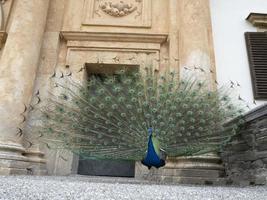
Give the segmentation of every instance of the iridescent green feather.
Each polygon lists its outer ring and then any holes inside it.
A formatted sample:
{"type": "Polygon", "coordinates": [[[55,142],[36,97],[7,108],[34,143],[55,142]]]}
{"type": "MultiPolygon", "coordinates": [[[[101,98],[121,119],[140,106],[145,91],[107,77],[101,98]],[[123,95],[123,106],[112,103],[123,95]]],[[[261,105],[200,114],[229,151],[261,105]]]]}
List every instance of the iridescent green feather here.
{"type": "Polygon", "coordinates": [[[224,123],[241,115],[243,110],[233,102],[229,94],[222,88],[215,90],[208,90],[203,81],[199,81],[191,76],[180,79],[175,72],[160,74],[150,67],[142,71],[130,73],[124,70],[119,71],[114,75],[107,75],[101,78],[92,76],[86,83],[81,84],[70,80],[64,83],[58,84],[58,91],[46,102],[47,104],[40,108],[41,114],[38,125],[34,127],[42,137],[38,138],[44,143],[53,144],[58,147],[69,149],[78,154],[87,158],[96,159],[141,160],[145,155],[147,149],[148,135],[148,128],[153,128],[154,134],[153,143],[157,152],[161,147],[170,156],[192,155],[214,151],[218,151],[221,147],[236,131],[240,122],[235,123],[225,128],[224,123]]]}

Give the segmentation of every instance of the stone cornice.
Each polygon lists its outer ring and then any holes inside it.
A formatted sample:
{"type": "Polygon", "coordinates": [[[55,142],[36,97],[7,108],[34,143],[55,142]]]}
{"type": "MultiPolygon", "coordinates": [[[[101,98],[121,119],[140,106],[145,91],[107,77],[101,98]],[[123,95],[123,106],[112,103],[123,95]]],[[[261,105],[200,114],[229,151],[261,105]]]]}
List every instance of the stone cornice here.
{"type": "Polygon", "coordinates": [[[253,26],[261,28],[267,28],[267,14],[261,13],[250,13],[248,17],[245,19],[250,22],[253,26]]]}
{"type": "Polygon", "coordinates": [[[65,40],[70,41],[111,41],[130,42],[151,43],[162,43],[166,41],[167,41],[168,35],[169,34],[157,34],[137,33],[118,33],[98,32],[83,32],[65,31],[61,31],[60,34],[65,40]]]}
{"type": "Polygon", "coordinates": [[[263,105],[258,107],[252,110],[245,114],[244,119],[245,117],[246,122],[249,122],[254,120],[265,116],[266,118],[267,116],[267,104],[265,104],[263,105]]]}

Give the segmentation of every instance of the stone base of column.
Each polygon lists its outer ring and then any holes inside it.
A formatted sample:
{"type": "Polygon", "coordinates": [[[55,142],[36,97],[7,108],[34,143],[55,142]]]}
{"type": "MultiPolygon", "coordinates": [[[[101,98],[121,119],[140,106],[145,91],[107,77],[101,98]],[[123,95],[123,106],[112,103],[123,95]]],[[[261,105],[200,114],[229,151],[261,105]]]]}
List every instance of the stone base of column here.
{"type": "Polygon", "coordinates": [[[44,153],[41,152],[37,150],[28,150],[26,151],[24,147],[20,144],[7,142],[8,143],[0,143],[0,175],[46,175],[47,173],[46,166],[46,162],[44,158],[44,153]]]}
{"type": "Polygon", "coordinates": [[[24,175],[28,173],[27,169],[28,163],[29,165],[27,157],[23,156],[23,154],[25,151],[25,150],[21,144],[8,142],[9,143],[0,143],[0,175],[10,175],[15,174],[24,175]]]}
{"type": "Polygon", "coordinates": [[[24,154],[28,159],[29,164],[27,170],[28,170],[28,174],[35,175],[47,175],[46,160],[45,161],[44,156],[45,154],[37,149],[29,149],[31,150],[26,150],[26,152],[24,154]]]}
{"type": "Polygon", "coordinates": [[[169,158],[166,163],[165,167],[159,169],[153,168],[149,170],[144,166],[142,166],[140,162],[136,164],[136,172],[135,176],[137,178],[154,181],[162,183],[169,183],[192,184],[197,184],[218,185],[222,185],[226,184],[226,179],[224,178],[225,174],[224,172],[224,168],[221,163],[221,159],[215,154],[206,154],[208,155],[185,157],[169,158]]]}

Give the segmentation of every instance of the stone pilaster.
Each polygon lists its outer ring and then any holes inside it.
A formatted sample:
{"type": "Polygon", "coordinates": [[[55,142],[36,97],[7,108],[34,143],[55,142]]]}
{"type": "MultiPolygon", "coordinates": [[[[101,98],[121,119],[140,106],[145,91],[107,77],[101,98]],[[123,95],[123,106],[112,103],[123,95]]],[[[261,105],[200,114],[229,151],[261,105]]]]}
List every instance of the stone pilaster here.
{"type": "MultiPolygon", "coordinates": [[[[216,77],[215,58],[214,53],[212,33],[212,26],[211,21],[209,0],[179,0],[179,40],[180,66],[184,69],[183,67],[191,68],[196,76],[201,77],[207,81],[208,81],[210,87],[214,87],[216,85],[214,84],[216,77]],[[195,67],[199,68],[195,71],[195,67]],[[204,70],[200,70],[201,67],[204,70]],[[211,69],[212,73],[209,73],[211,69]],[[202,71],[205,70],[205,72],[202,71]]],[[[184,72],[189,70],[181,70],[184,72]]]]}
{"type": "Polygon", "coordinates": [[[6,43],[1,57],[0,68],[0,153],[0,174],[8,174],[17,173],[26,174],[30,159],[22,155],[25,153],[25,149],[22,145],[23,141],[23,130],[26,114],[25,104],[27,106],[31,99],[38,66],[40,53],[46,21],[49,2],[49,0],[20,0],[15,3],[12,13],[14,12],[6,43]]]}

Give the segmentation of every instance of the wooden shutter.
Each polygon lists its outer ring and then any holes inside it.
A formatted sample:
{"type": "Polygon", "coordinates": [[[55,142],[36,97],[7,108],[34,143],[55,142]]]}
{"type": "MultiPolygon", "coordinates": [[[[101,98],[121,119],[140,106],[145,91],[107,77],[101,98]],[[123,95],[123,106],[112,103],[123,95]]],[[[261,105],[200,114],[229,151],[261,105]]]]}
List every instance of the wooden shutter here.
{"type": "Polygon", "coordinates": [[[247,47],[249,61],[251,73],[251,74],[254,96],[255,99],[267,99],[267,32],[247,32],[246,31],[245,36],[247,47]]]}

